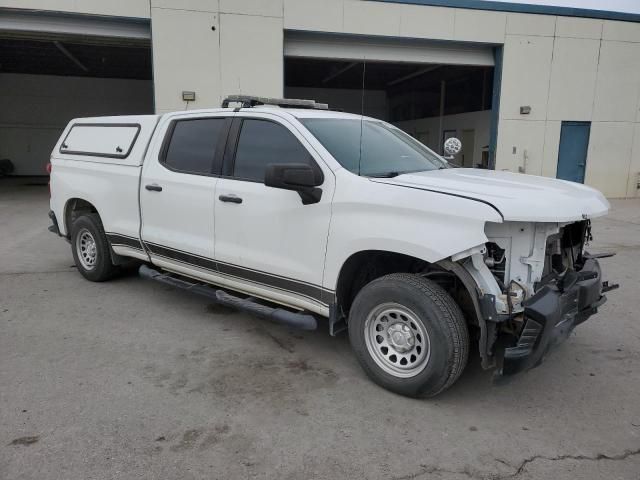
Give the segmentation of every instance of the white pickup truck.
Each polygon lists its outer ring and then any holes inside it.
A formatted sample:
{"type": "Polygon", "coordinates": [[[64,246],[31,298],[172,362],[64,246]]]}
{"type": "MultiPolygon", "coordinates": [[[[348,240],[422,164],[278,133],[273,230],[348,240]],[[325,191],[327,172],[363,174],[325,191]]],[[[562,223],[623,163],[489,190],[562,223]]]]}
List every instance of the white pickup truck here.
{"type": "Polygon", "coordinates": [[[590,187],[559,180],[505,172],[457,168],[396,127],[376,119],[332,111],[311,101],[275,100],[235,96],[224,101],[223,108],[152,115],[74,119],[67,125],[51,156],[51,230],[70,241],[77,270],[90,281],[106,281],[131,259],[141,261],[140,275],[199,293],[282,323],[308,329],[316,328],[316,317],[326,317],[331,335],[347,329],[354,352],[368,376],[385,388],[409,396],[434,396],[454,383],[466,365],[471,341],[476,342],[483,366],[506,376],[539,365],[544,355],[605,302],[604,292],[617,286],[602,281],[597,256],[586,253],[585,245],[591,237],[590,219],[607,213],[609,206],[603,195],[590,187]]]}

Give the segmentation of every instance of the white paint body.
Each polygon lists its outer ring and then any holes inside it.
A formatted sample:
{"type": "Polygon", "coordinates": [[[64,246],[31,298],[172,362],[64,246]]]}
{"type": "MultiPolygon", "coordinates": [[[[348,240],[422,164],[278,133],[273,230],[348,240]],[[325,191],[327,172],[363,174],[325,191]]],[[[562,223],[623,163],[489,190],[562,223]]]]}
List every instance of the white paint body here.
{"type": "MultiPolygon", "coordinates": [[[[342,267],[354,253],[375,250],[404,254],[432,263],[448,259],[460,262],[469,270],[482,292],[496,295],[499,312],[501,290],[480,257],[489,238],[507,238],[511,251],[507,281],[516,278],[531,292],[540,271],[525,258],[534,255],[542,231],[544,239],[564,224],[607,214],[609,205],[601,194],[590,187],[529,175],[469,169],[443,169],[388,178],[365,178],[345,170],[298,119],[308,117],[361,118],[346,113],[262,107],[242,110],[222,109],[170,113],[160,116],[137,116],[78,119],[69,123],[52,153],[51,208],[57,217],[62,235],[69,235],[64,220],[72,198],[88,200],[100,214],[105,231],[141,240],[145,250],[113,245],[116,254],[143,259],[164,269],[286,305],[327,316],[342,267]],[[228,177],[189,175],[168,170],[158,160],[170,121],[184,117],[221,117],[267,118],[287,128],[305,147],[325,175],[320,202],[304,206],[297,193],[228,177]],[[140,130],[128,158],[108,158],[65,153],[61,146],[74,124],[140,124],[140,130]],[[180,260],[145,248],[153,243],[189,256],[192,260],[180,260]],[[219,195],[237,195],[243,198],[243,204],[218,202],[219,195]],[[163,185],[163,192],[148,191],[143,186],[151,184],[163,185]],[[219,265],[208,269],[194,264],[207,261],[219,265]],[[285,286],[290,280],[301,287],[295,292],[285,286]],[[236,267],[252,275],[236,274],[236,267]]],[[[74,141],[105,150],[105,141],[114,135],[101,135],[100,128],[82,128],[85,138],[74,141]]],[[[123,129],[122,136],[128,138],[129,130],[123,129]]]]}

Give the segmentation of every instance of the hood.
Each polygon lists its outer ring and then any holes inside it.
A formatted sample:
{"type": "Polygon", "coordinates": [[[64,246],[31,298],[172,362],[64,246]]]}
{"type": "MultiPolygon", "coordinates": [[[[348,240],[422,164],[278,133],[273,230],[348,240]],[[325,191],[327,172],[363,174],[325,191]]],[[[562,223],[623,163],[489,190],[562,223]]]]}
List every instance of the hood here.
{"type": "Polygon", "coordinates": [[[393,178],[377,178],[372,181],[388,184],[427,190],[465,197],[490,204],[500,211],[505,221],[558,222],[567,222],[602,216],[608,212],[609,204],[599,191],[581,184],[539,176],[501,171],[461,168],[453,168],[400,175],[393,178]]]}

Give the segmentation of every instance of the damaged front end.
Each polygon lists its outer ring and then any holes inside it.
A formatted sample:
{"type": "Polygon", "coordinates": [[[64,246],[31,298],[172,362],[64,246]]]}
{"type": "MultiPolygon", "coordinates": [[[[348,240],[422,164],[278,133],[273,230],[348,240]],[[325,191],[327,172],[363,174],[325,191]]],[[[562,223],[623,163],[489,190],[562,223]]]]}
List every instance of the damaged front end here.
{"type": "Polygon", "coordinates": [[[477,297],[476,308],[480,330],[479,348],[484,368],[497,367],[499,375],[507,376],[530,369],[540,364],[550,349],[568,337],[575,327],[593,315],[606,300],[604,293],[618,287],[603,280],[598,259],[612,254],[591,255],[583,249],[591,238],[590,220],[564,224],[554,223],[507,222],[502,224],[488,223],[485,228],[488,243],[454,256],[446,267],[452,270],[464,269],[463,273],[473,280],[477,297]]]}

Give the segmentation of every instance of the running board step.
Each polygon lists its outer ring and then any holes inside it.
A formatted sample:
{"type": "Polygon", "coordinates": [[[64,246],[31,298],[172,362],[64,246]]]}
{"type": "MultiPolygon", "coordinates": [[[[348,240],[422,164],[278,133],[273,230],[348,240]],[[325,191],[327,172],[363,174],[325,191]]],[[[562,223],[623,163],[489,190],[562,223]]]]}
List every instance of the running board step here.
{"type": "Polygon", "coordinates": [[[237,297],[222,290],[217,290],[204,284],[194,282],[173,276],[170,274],[160,272],[145,265],[141,265],[139,269],[139,275],[143,278],[154,280],[174,287],[183,289],[206,297],[221,305],[248,312],[265,319],[292,327],[305,330],[313,330],[317,329],[317,322],[315,317],[309,314],[299,313],[279,308],[275,308],[260,304],[255,299],[237,297]]]}

